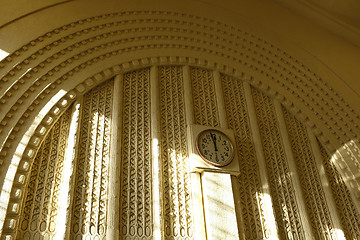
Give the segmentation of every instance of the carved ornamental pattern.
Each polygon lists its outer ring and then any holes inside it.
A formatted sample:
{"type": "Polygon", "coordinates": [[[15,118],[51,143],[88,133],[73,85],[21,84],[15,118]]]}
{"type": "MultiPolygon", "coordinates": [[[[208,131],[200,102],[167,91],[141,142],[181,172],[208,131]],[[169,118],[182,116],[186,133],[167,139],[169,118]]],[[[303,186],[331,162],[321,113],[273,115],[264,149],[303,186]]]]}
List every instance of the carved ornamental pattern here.
{"type": "Polygon", "coordinates": [[[70,124],[71,109],[68,109],[56,122],[40,147],[32,165],[24,199],[22,212],[20,219],[20,225],[18,229],[17,239],[38,239],[43,238],[48,239],[54,237],[57,225],[57,220],[59,208],[59,195],[64,169],[65,152],[70,124]]]}
{"type": "Polygon", "coordinates": [[[123,105],[122,117],[123,121],[122,132],[121,182],[120,219],[120,235],[125,239],[131,238],[144,239],[152,239],[152,197],[151,158],[150,145],[151,147],[150,128],[150,70],[147,68],[140,70],[131,72],[124,75],[123,83],[124,95],[122,103],[123,105]]]}
{"type": "Polygon", "coordinates": [[[192,87],[193,99],[193,103],[195,119],[195,123],[201,125],[206,125],[215,127],[219,126],[219,118],[216,99],[215,86],[212,71],[206,69],[200,68],[191,67],[190,72],[192,87]]]}
{"type": "Polygon", "coordinates": [[[75,176],[72,216],[71,217],[71,228],[70,239],[92,238],[96,237],[103,239],[105,235],[108,189],[108,176],[110,153],[110,141],[111,119],[113,88],[113,81],[108,81],[87,93],[84,97],[80,125],[80,140],[78,148],[79,149],[75,176]]]}
{"type": "Polygon", "coordinates": [[[181,66],[161,66],[159,69],[160,87],[161,123],[161,155],[163,167],[163,177],[164,181],[163,186],[164,221],[165,239],[187,239],[193,237],[193,231],[192,208],[190,188],[190,177],[187,171],[187,164],[186,160],[187,156],[186,125],[185,112],[183,79],[181,66]]]}
{"type": "Polygon", "coordinates": [[[318,239],[333,239],[333,235],[334,228],[322,186],[320,181],[320,177],[314,155],[306,128],[293,116],[285,109],[283,107],[284,116],[289,135],[290,142],[294,156],[301,184],[303,194],[305,199],[305,203],[310,220],[313,233],[318,239]]]}
{"type": "Polygon", "coordinates": [[[262,191],[255,150],[254,141],[253,143],[249,117],[247,110],[246,102],[243,85],[241,81],[225,75],[221,75],[226,111],[229,127],[234,130],[238,153],[237,153],[240,160],[240,174],[238,178],[238,182],[239,192],[234,193],[240,195],[241,205],[242,220],[244,223],[245,235],[246,239],[259,239],[268,238],[269,234],[269,230],[266,222],[264,204],[264,200],[261,195],[262,191]]]}
{"type": "Polygon", "coordinates": [[[340,216],[341,223],[342,229],[345,235],[346,239],[360,239],[360,215],[358,211],[355,206],[350,193],[348,189],[336,168],[330,157],[327,153],[322,145],[318,142],[321,152],[326,173],[328,177],[335,201],[338,212],[340,216]]]}
{"type": "Polygon", "coordinates": [[[279,127],[275,113],[274,105],[270,97],[267,96],[254,88],[252,88],[252,94],[254,101],[257,118],[266,164],[267,172],[269,177],[269,181],[275,216],[278,227],[278,231],[281,239],[305,239],[304,232],[301,222],[298,206],[297,206],[295,194],[290,172],[279,127]]]}
{"type": "MultiPolygon", "coordinates": [[[[113,81],[109,80],[82,96],[78,141],[75,145],[77,150],[70,190],[71,207],[68,213],[71,217],[66,227],[69,239],[106,239],[106,233],[109,190],[108,187],[112,114],[113,104],[121,104],[121,130],[118,147],[120,168],[116,176],[119,182],[116,189],[111,189],[112,193],[119,193],[116,209],[120,220],[115,224],[121,239],[153,239],[155,230],[162,231],[163,239],[194,239],[193,208],[191,198],[190,178],[187,167],[187,138],[186,111],[183,66],[157,66],[158,74],[154,81],[159,80],[160,88],[155,94],[160,100],[156,114],[160,117],[160,132],[161,182],[157,183],[161,191],[160,208],[161,216],[159,230],[154,225],[153,184],[151,150],[151,123],[150,68],[143,68],[123,74],[122,92],[119,103],[113,103],[113,85],[113,81]]],[[[304,239],[304,228],[301,222],[297,201],[305,205],[314,237],[321,239],[333,239],[333,224],[328,207],[320,177],[306,127],[284,108],[284,117],[289,137],[290,143],[283,142],[273,100],[268,96],[252,87],[250,97],[248,89],[241,80],[220,73],[221,84],[225,103],[225,110],[229,128],[234,130],[240,165],[240,175],[237,180],[234,191],[240,201],[235,207],[239,212],[245,239],[269,239],[272,235],[266,215],[269,211],[264,195],[263,184],[259,169],[263,170],[257,158],[254,127],[258,127],[263,154],[265,158],[267,174],[273,208],[279,239],[304,239]],[[286,143],[291,145],[286,150],[292,149],[302,189],[294,189],[293,182],[285,152],[286,143]],[[250,122],[254,114],[249,115],[249,100],[254,101],[256,123],[250,122]],[[295,199],[295,193],[302,191],[304,199],[295,199]]],[[[18,225],[12,228],[18,232],[17,239],[56,238],[59,209],[59,191],[61,187],[64,168],[65,149],[69,130],[71,110],[67,110],[49,131],[38,151],[30,170],[28,182],[26,183],[22,207],[18,215],[13,212],[5,217],[20,216],[18,225]]],[[[197,124],[213,126],[219,126],[219,110],[217,105],[213,71],[190,66],[190,77],[194,118],[197,124]]],[[[360,238],[360,217],[349,191],[320,143],[322,158],[345,236],[350,239],[360,238]]],[[[101,80],[88,81],[79,87],[83,93],[101,80]]],[[[348,151],[344,148],[348,158],[357,160],[359,152],[348,151]]],[[[4,233],[10,234],[10,226],[4,233]]]]}
{"type": "MultiPolygon", "coordinates": [[[[0,166],[2,172],[11,172],[13,166],[17,164],[15,159],[17,147],[23,145],[22,138],[41,110],[64,86],[71,90],[66,95],[66,99],[70,102],[96,85],[112,77],[122,71],[148,66],[154,63],[191,64],[220,70],[229,74],[237,74],[245,71],[253,75],[247,77],[252,85],[262,88],[285,105],[315,132],[326,149],[335,151],[335,148],[353,139],[358,139],[360,131],[359,121],[360,117],[337,91],[322,78],[325,74],[319,75],[299,60],[284,50],[275,42],[264,39],[235,25],[222,22],[216,20],[183,12],[154,10],[135,10],[113,9],[114,12],[104,14],[100,11],[98,16],[89,15],[72,22],[61,23],[52,29],[47,28],[39,31],[43,34],[32,39],[26,38],[22,39],[23,45],[13,45],[16,49],[0,62],[1,79],[0,94],[0,141],[2,145],[0,151],[0,166]],[[170,53],[165,57],[148,57],[148,50],[170,53]],[[202,58],[175,57],[177,52],[183,50],[191,55],[198,55],[202,58]],[[132,60],[127,63],[122,60],[130,56],[132,60]],[[93,76],[86,75],[87,72],[94,72],[93,76]],[[102,71],[95,73],[97,68],[102,68],[102,71]],[[259,79],[251,77],[256,75],[259,79]],[[286,96],[291,94],[292,98],[286,96]]],[[[1,225],[6,222],[3,228],[8,238],[13,236],[13,224],[7,224],[18,220],[10,206],[18,201],[13,195],[4,200],[4,207],[0,209],[2,213],[11,212],[6,221],[1,219],[1,225]]],[[[20,183],[6,193],[25,190],[25,183],[20,183]]],[[[0,180],[5,185],[10,185],[17,179],[13,178],[0,180]]],[[[54,116],[58,116],[67,108],[62,106],[54,116]]],[[[19,166],[27,166],[27,161],[23,158],[19,166]]],[[[31,142],[28,147],[32,150],[37,150],[37,146],[31,146],[31,142]]],[[[21,170],[27,176],[28,169],[21,170]]],[[[64,98],[62,97],[57,104],[58,105],[64,98]]]]}
{"type": "Polygon", "coordinates": [[[360,144],[359,140],[353,139],[337,149],[337,151],[333,154],[332,159],[343,178],[348,188],[352,190],[354,194],[355,199],[360,203],[360,173],[359,175],[360,169],[360,144]]]}

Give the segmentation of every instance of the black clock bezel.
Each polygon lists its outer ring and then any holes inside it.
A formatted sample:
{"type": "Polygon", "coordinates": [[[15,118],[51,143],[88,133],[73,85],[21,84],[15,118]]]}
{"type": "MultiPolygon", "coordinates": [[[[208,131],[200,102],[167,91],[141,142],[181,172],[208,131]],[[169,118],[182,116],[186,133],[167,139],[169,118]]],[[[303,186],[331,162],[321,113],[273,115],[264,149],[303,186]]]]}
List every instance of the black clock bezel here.
{"type": "Polygon", "coordinates": [[[234,150],[235,151],[233,142],[232,140],[227,134],[220,130],[210,128],[212,129],[206,129],[198,133],[197,137],[196,138],[196,148],[198,153],[203,160],[207,163],[213,166],[218,167],[223,167],[228,165],[233,161],[235,154],[234,150]],[[230,160],[224,164],[219,164],[212,162],[209,160],[204,156],[202,154],[199,148],[199,139],[202,134],[208,131],[215,131],[224,135],[227,137],[231,145],[232,152],[230,160]]]}

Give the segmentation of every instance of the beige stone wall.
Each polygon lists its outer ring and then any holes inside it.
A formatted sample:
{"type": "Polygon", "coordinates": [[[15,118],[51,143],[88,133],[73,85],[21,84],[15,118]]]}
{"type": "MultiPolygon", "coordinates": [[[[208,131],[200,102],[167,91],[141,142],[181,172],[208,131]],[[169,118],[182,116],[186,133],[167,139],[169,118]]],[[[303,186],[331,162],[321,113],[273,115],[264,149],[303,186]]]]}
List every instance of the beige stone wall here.
{"type": "MultiPolygon", "coordinates": [[[[356,66],[360,56],[358,48],[274,3],[228,2],[220,7],[218,1],[178,3],[120,3],[109,0],[101,4],[97,1],[55,1],[46,5],[36,1],[33,5],[24,5],[13,14],[1,15],[0,41],[3,58],[0,62],[0,183],[2,190],[0,197],[2,235],[14,236],[18,229],[30,180],[40,146],[58,120],[74,101],[81,102],[84,94],[103,82],[118,76],[119,85],[118,102],[119,118],[115,121],[120,130],[115,135],[120,143],[114,145],[121,163],[116,171],[109,177],[120,176],[121,184],[114,179],[108,181],[119,189],[109,193],[121,202],[111,205],[120,212],[119,221],[113,216],[120,234],[156,234],[164,227],[164,238],[178,234],[183,237],[194,234],[190,196],[192,185],[182,160],[187,157],[187,124],[228,127],[234,130],[242,174],[234,181],[235,198],[240,236],[250,238],[275,237],[284,238],[290,232],[298,237],[310,239],[318,234],[325,238],[333,237],[331,229],[341,229],[347,237],[358,235],[359,227],[353,222],[358,219],[359,177],[359,86],[356,80],[360,70],[356,66]],[[161,172],[155,175],[150,156],[154,156],[152,137],[157,135],[161,172]],[[152,198],[165,204],[160,213],[146,205],[131,206],[137,198],[150,203],[152,198]],[[141,180],[147,192],[123,190],[141,180]],[[140,173],[131,166],[132,156],[139,158],[135,168],[145,169],[140,173]],[[123,152],[126,147],[144,150],[123,152]],[[151,220],[158,229],[148,229],[151,220]],[[141,228],[131,229],[135,222],[141,228]],[[184,175],[172,175],[180,170],[184,175]],[[158,187],[152,179],[162,183],[158,187]],[[176,153],[167,152],[171,147],[176,153]]],[[[6,11],[14,11],[14,4],[9,4],[6,11]]]]}
{"type": "Polygon", "coordinates": [[[54,239],[60,236],[71,239],[86,237],[109,238],[184,239],[202,235],[203,230],[209,239],[224,237],[247,239],[285,239],[289,238],[308,239],[318,238],[335,239],[344,236],[348,239],[359,237],[359,213],[357,203],[336,168],[329,155],[310,130],[276,100],[241,79],[204,68],[180,65],[160,65],[124,73],[115,79],[116,91],[113,90],[114,80],[108,80],[85,94],[78,102],[80,110],[77,133],[69,134],[70,123],[76,115],[70,112],[76,106],[71,106],[53,126],[31,161],[25,156],[20,163],[29,162],[29,172],[19,167],[10,197],[10,206],[6,216],[3,236],[12,236],[20,239],[45,237],[54,239]],[[187,124],[195,124],[211,127],[219,126],[219,117],[225,113],[224,124],[234,132],[240,172],[237,177],[220,173],[190,173],[188,145],[192,143],[187,136],[187,124]],[[64,188],[69,189],[68,206],[61,209],[68,212],[60,217],[58,200],[64,188]],[[158,143],[159,155],[158,169],[154,168],[154,139],[158,143]],[[230,198],[217,198],[220,185],[230,198]],[[70,171],[71,181],[64,181],[64,171],[70,171]],[[160,126],[159,135],[153,133],[154,124],[160,126]],[[69,149],[67,142],[75,141],[74,150],[69,149]],[[116,195],[115,203],[106,201],[111,195],[116,195]],[[194,187],[199,179],[204,191],[194,187]],[[193,224],[203,221],[204,229],[193,224]],[[72,166],[64,170],[65,162],[70,162],[72,166]],[[193,197],[197,195],[202,199],[199,204],[193,197]],[[66,230],[58,226],[66,222],[66,230]],[[109,184],[112,179],[116,179],[111,188],[109,184]],[[159,85],[159,90],[154,89],[153,85],[159,85]],[[199,215],[199,211],[205,211],[205,215],[199,215]],[[214,186],[216,176],[220,177],[214,186]],[[225,219],[219,216],[226,213],[225,219]],[[112,221],[118,222],[109,227],[112,221]],[[113,172],[110,168],[119,168],[113,172]],[[23,185],[18,183],[21,178],[23,185]],[[117,114],[113,112],[122,109],[117,114]]]}

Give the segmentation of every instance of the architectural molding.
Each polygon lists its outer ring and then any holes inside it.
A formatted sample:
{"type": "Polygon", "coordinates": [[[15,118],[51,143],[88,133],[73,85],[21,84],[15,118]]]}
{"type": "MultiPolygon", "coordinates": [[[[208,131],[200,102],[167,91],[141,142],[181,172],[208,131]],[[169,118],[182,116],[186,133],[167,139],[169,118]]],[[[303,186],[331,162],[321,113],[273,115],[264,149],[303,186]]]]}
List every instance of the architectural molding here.
{"type": "MultiPolygon", "coordinates": [[[[111,13],[86,18],[64,25],[52,30],[20,47],[0,62],[0,142],[2,143],[0,151],[0,185],[2,189],[0,197],[0,214],[4,219],[0,220],[3,234],[14,231],[19,213],[19,207],[32,163],[41,143],[56,121],[71,104],[81,96],[99,84],[120,74],[155,65],[185,65],[213,70],[232,77],[239,81],[245,81],[271,98],[277,100],[301,122],[309,127],[329,153],[333,153],[345,143],[360,136],[359,115],[336,90],[331,87],[319,74],[311,69],[292,55],[269,41],[239,28],[219,21],[186,13],[167,11],[134,10],[111,13]]],[[[310,56],[304,52],[303,56],[310,56]]]]}
{"type": "MultiPolygon", "coordinates": [[[[323,145],[331,151],[333,147],[329,141],[324,141],[324,135],[321,130],[317,128],[315,124],[299,110],[285,97],[279,99],[279,93],[268,86],[264,87],[262,81],[256,81],[253,77],[246,74],[237,72],[236,69],[214,62],[210,62],[206,60],[202,59],[187,57],[164,56],[162,57],[152,57],[133,60],[126,62],[101,71],[88,78],[84,79],[57,101],[51,104],[47,103],[46,106],[48,110],[39,117],[39,113],[44,106],[45,102],[34,101],[20,119],[4,144],[1,153],[3,157],[3,168],[10,164],[18,167],[22,174],[18,173],[14,178],[14,185],[9,192],[22,192],[26,181],[16,183],[16,179],[25,179],[39,145],[58,117],[66,110],[69,105],[79,97],[97,85],[119,74],[149,66],[156,64],[161,64],[166,65],[170,64],[183,65],[190,65],[200,67],[204,67],[240,77],[239,80],[245,81],[264,92],[268,95],[280,101],[293,114],[301,121],[311,128],[323,145]],[[20,142],[24,152],[16,152],[14,157],[14,153],[6,150],[17,149],[20,142]],[[23,136],[22,132],[26,132],[29,125],[30,129],[34,129],[33,134],[23,136]],[[38,115],[38,120],[30,124],[32,120],[31,115],[38,115]]],[[[20,200],[19,196],[7,194],[7,198],[11,202],[16,202],[20,200]]],[[[12,185],[12,179],[8,177],[4,180],[3,185],[12,185]]],[[[5,201],[1,203],[5,212],[8,202],[5,201]]],[[[11,220],[9,220],[5,228],[11,229],[11,220]]],[[[75,75],[72,72],[69,76],[75,75]]],[[[2,194],[6,195],[3,190],[2,194]]]]}

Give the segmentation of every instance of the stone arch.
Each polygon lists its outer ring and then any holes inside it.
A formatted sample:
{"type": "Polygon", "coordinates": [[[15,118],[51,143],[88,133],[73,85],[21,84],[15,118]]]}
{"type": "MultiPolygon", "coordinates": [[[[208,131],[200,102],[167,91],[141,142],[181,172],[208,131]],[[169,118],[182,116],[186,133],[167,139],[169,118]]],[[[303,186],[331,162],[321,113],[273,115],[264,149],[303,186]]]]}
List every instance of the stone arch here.
{"type": "MultiPolygon", "coordinates": [[[[214,70],[223,71],[229,75],[235,74],[236,69],[230,69],[226,66],[216,63],[212,63],[202,59],[185,57],[167,56],[162,57],[157,57],[138,59],[134,60],[110,67],[97,73],[89,78],[84,79],[72,89],[65,93],[62,97],[48,105],[45,112],[43,111],[36,120],[32,124],[29,130],[25,129],[26,133],[24,137],[20,141],[19,145],[15,145],[17,150],[20,148],[22,152],[17,153],[12,159],[11,165],[17,168],[17,172],[13,170],[12,174],[7,175],[7,183],[12,185],[8,199],[9,206],[6,217],[5,227],[9,230],[16,228],[16,219],[18,219],[18,210],[22,200],[25,184],[28,178],[28,174],[35,156],[44,138],[49,132],[58,118],[65,112],[72,103],[76,101],[79,97],[98,85],[122,73],[158,64],[163,65],[187,65],[199,67],[203,67],[214,70]]],[[[241,72],[239,80],[248,82],[251,85],[266,93],[273,98],[279,100],[285,106],[289,106],[289,102],[282,98],[278,99],[271,88],[265,88],[251,76],[244,75],[246,74],[241,72]]],[[[303,118],[293,107],[288,109],[299,118],[303,118]]],[[[307,122],[308,126],[313,126],[311,122],[307,122]]],[[[7,204],[5,201],[3,204],[7,204]]]]}
{"type": "MultiPolygon", "coordinates": [[[[248,72],[255,76],[256,82],[265,89],[271,85],[278,97],[292,96],[291,102],[298,102],[297,111],[308,111],[307,108],[314,108],[309,113],[312,119],[317,119],[320,114],[322,119],[318,124],[327,135],[323,137],[325,143],[330,137],[335,143],[339,141],[343,143],[356,136],[358,127],[355,121],[358,117],[332,88],[306,66],[286,52],[266,41],[252,34],[223,23],[200,17],[175,12],[147,11],[127,11],[86,18],[60,27],[43,35],[23,46],[3,61],[2,66],[7,73],[2,79],[6,83],[2,91],[5,96],[4,103],[14,103],[13,97],[15,92],[24,91],[22,81],[17,82],[13,87],[8,88],[15,78],[31,63],[42,60],[39,64],[30,69],[22,78],[32,78],[39,76],[40,80],[46,82],[46,78],[54,79],[57,74],[61,73],[63,68],[73,68],[69,75],[81,70],[87,65],[91,65],[98,61],[103,61],[116,55],[125,55],[131,51],[169,49],[173,52],[188,52],[205,54],[209,61],[220,57],[231,71],[248,72]],[[336,119],[348,121],[349,130],[336,125],[336,119]],[[42,75],[38,76],[47,65],[53,65],[52,69],[42,75]],[[345,117],[331,110],[331,105],[338,107],[345,117]],[[146,24],[160,24],[155,27],[133,27],[146,24]],[[116,35],[127,34],[133,37],[116,39],[116,35]],[[89,37],[85,36],[99,30],[103,32],[89,37]],[[31,54],[31,50],[39,45],[44,46],[31,54]],[[59,58],[65,60],[54,66],[51,62],[56,62],[59,58]],[[126,16],[141,15],[135,19],[126,19],[126,16]],[[80,64],[75,64],[88,56],[91,58],[80,64]],[[69,54],[76,52],[79,48],[78,54],[66,59],[69,54]],[[114,21],[115,17],[125,18],[124,20],[114,21]],[[77,39],[70,47],[67,42],[77,39]],[[222,33],[222,37],[217,36],[211,32],[222,33]],[[117,46],[125,46],[130,43],[130,47],[120,48],[117,46]],[[151,16],[148,18],[141,18],[143,14],[151,16]],[[120,25],[123,29],[113,30],[120,25]],[[169,16],[178,18],[173,21],[169,16]],[[325,105],[329,109],[320,109],[325,105]],[[23,58],[20,62],[13,60],[23,58]],[[146,44],[153,41],[157,44],[146,44]],[[16,65],[12,68],[8,68],[9,65],[16,65]],[[167,35],[168,31],[175,35],[167,35]],[[191,36],[183,36],[184,32],[191,36]],[[330,126],[330,130],[322,125],[330,126]],[[98,55],[98,51],[104,53],[98,55]],[[66,43],[67,47],[63,47],[66,43]]],[[[56,81],[66,81],[66,74],[56,81]]],[[[14,112],[9,111],[7,116],[11,116],[14,112]]],[[[195,56],[192,54],[185,54],[185,56],[195,56]]]]}
{"type": "MultiPolygon", "coordinates": [[[[316,74],[290,54],[267,41],[233,26],[209,19],[184,13],[165,11],[125,11],[86,18],[59,27],[27,43],[1,62],[0,67],[4,73],[1,78],[4,84],[1,90],[2,107],[0,139],[4,139],[0,154],[2,162],[1,171],[5,174],[11,167],[28,169],[39,144],[57,118],[76,98],[98,84],[122,72],[157,64],[186,64],[214,69],[236,77],[247,82],[278,100],[311,129],[329,152],[333,152],[336,147],[359,136],[358,115],[344,100],[341,96],[316,74]],[[159,57],[158,50],[163,53],[159,57]],[[46,104],[52,99],[52,104],[46,104]],[[57,95],[61,89],[65,90],[57,95]]],[[[2,188],[6,200],[1,204],[8,207],[9,199],[13,204],[21,191],[23,177],[12,172],[8,177],[1,179],[2,186],[12,186],[8,189],[2,188]],[[18,181],[13,189],[14,178],[18,181]]],[[[14,219],[9,218],[5,226],[11,229],[14,219]]],[[[16,206],[12,206],[8,210],[16,212],[16,206]]]]}
{"type": "MultiPolygon", "coordinates": [[[[13,184],[10,192],[9,205],[7,212],[4,231],[8,233],[12,229],[16,229],[19,210],[21,208],[22,196],[28,178],[28,174],[37,151],[43,139],[51,129],[59,116],[80,96],[100,84],[110,79],[119,74],[158,64],[163,65],[188,65],[196,67],[203,67],[214,70],[227,71],[227,75],[231,75],[236,70],[227,70],[227,67],[214,63],[212,65],[205,60],[185,57],[181,58],[173,56],[165,56],[163,57],[157,57],[140,59],[114,66],[97,73],[90,78],[85,79],[68,92],[51,106],[48,107],[48,111],[41,115],[37,122],[32,125],[32,135],[27,134],[21,141],[20,145],[23,149],[23,155],[16,155],[21,160],[16,164],[17,159],[11,164],[18,167],[17,173],[13,177],[13,184]]],[[[253,80],[252,76],[246,78],[243,72],[238,80],[249,82],[249,84],[274,99],[283,100],[276,98],[272,89],[266,88],[262,88],[261,85],[254,85],[257,81],[253,80]]],[[[302,119],[302,116],[292,108],[287,108],[291,113],[295,115],[298,119],[302,119]]],[[[287,102],[283,101],[282,105],[287,107],[287,102]]],[[[308,127],[313,125],[307,121],[308,127]]],[[[317,137],[321,137],[320,133],[317,137]]]]}

